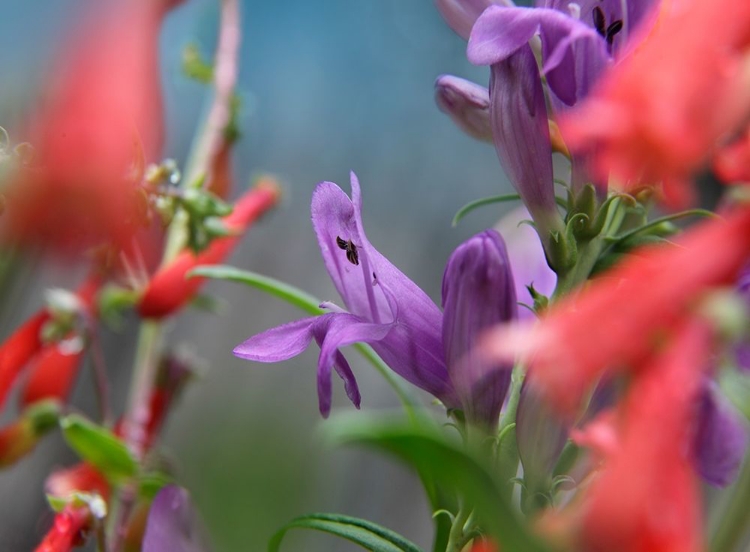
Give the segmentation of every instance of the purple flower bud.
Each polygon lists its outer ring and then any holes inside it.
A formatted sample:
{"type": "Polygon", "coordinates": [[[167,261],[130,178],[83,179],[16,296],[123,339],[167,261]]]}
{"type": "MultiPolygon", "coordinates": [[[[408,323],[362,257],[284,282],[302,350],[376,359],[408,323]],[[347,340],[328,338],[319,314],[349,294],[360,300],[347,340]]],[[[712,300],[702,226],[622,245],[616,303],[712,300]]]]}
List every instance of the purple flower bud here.
{"type": "Polygon", "coordinates": [[[737,411],[722,397],[714,384],[708,384],[705,388],[698,407],[698,419],[693,446],[697,470],[707,483],[717,486],[726,486],[734,480],[741,465],[748,443],[747,427],[737,411]]]}
{"type": "Polygon", "coordinates": [[[486,88],[461,78],[449,75],[441,75],[435,82],[435,100],[440,110],[449,115],[460,129],[469,135],[477,139],[488,142],[492,142],[492,133],[489,115],[489,93],[486,88]]]}
{"type": "Polygon", "coordinates": [[[203,535],[202,527],[191,504],[190,498],[186,490],[174,485],[168,485],[161,489],[154,499],[149,513],[143,543],[143,552],[206,552],[210,550],[203,535]]]}
{"type": "Polygon", "coordinates": [[[514,282],[505,245],[500,235],[493,230],[487,230],[471,238],[458,247],[450,257],[443,277],[442,298],[444,312],[442,332],[446,361],[450,377],[462,403],[467,419],[491,426],[496,424],[509,385],[512,366],[495,364],[489,365],[479,357],[474,347],[479,336],[487,329],[497,324],[515,319],[517,312],[514,282]]]}
{"type": "Polygon", "coordinates": [[[512,0],[436,0],[436,5],[443,18],[454,31],[463,38],[468,40],[472,27],[477,19],[486,8],[492,5],[496,5],[513,6],[512,0]]]}

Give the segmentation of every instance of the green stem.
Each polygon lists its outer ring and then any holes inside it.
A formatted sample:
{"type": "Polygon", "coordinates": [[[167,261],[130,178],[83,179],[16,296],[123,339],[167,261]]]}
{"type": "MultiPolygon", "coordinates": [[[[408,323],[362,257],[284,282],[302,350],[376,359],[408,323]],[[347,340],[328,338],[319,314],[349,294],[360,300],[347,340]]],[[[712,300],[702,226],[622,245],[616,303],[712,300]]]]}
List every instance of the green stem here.
{"type": "Polygon", "coordinates": [[[506,493],[505,500],[510,503],[513,492],[513,485],[509,483],[516,475],[518,469],[519,457],[516,436],[516,417],[521,391],[525,377],[525,368],[520,365],[516,365],[513,370],[511,378],[511,384],[507,406],[501,418],[498,434],[498,442],[497,458],[498,470],[502,481],[506,483],[504,489],[506,493]]]}
{"type": "Polygon", "coordinates": [[[465,526],[471,514],[471,509],[467,509],[465,504],[462,502],[452,524],[446,548],[446,552],[461,552],[461,551],[468,541],[465,531],[465,526]]]}
{"type": "Polygon", "coordinates": [[[718,524],[711,539],[710,548],[711,552],[730,552],[737,549],[750,527],[750,461],[746,461],[733,491],[721,512],[718,518],[718,524]]]}

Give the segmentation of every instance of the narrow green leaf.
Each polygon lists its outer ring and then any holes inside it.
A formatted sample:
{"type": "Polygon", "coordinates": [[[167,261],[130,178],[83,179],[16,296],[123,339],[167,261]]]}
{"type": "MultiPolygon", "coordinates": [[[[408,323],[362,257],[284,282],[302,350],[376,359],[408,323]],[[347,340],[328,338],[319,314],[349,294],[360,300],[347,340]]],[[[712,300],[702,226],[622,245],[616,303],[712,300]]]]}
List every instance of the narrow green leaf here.
{"type": "Polygon", "coordinates": [[[656,228],[664,223],[692,216],[709,217],[718,216],[714,213],[704,209],[692,209],[657,218],[638,228],[629,231],[620,235],[606,238],[608,242],[615,243],[623,242],[636,235],[656,228]]]}
{"type": "Polygon", "coordinates": [[[320,300],[300,289],[275,279],[254,272],[238,269],[234,267],[223,265],[208,265],[197,267],[189,272],[187,277],[199,276],[217,279],[233,281],[246,284],[266,292],[288,302],[293,305],[310,314],[317,315],[325,312],[319,306],[320,300]]]}
{"type": "Polygon", "coordinates": [[[137,470],[137,463],[121,440],[107,429],[97,425],[79,415],[72,414],[60,420],[60,425],[65,439],[70,447],[78,454],[81,459],[90,463],[111,480],[117,481],[134,475],[137,470]]]}
{"type": "Polygon", "coordinates": [[[269,543],[268,552],[277,552],[285,535],[290,529],[297,528],[316,530],[328,533],[345,539],[373,552],[422,552],[420,548],[397,533],[369,521],[358,518],[343,515],[322,513],[316,513],[299,517],[290,522],[273,535],[269,543]]]}
{"type": "Polygon", "coordinates": [[[504,202],[518,200],[522,198],[517,194],[504,194],[480,199],[468,203],[459,209],[456,213],[452,221],[452,226],[454,227],[468,214],[478,208],[487,205],[504,202]]]}
{"type": "Polygon", "coordinates": [[[371,421],[355,420],[339,417],[325,427],[335,442],[369,446],[391,453],[416,469],[421,475],[438,484],[446,490],[451,489],[463,497],[467,504],[471,504],[479,521],[490,537],[499,543],[503,552],[547,552],[542,542],[528,532],[509,503],[503,497],[502,486],[480,462],[439,433],[392,421],[371,421]]]}

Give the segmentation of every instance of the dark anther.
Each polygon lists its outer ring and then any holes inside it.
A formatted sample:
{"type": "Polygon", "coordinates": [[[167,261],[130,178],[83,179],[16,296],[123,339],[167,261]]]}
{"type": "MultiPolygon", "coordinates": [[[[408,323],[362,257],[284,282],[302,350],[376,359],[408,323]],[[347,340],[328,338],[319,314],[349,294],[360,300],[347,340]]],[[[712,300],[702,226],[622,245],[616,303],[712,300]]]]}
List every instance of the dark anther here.
{"type": "Polygon", "coordinates": [[[346,257],[348,261],[354,265],[359,265],[359,258],[357,250],[357,246],[350,240],[344,240],[337,235],[336,240],[338,247],[346,252],[346,257]]]}
{"type": "Polygon", "coordinates": [[[623,27],[623,23],[622,20],[616,20],[609,25],[606,30],[606,42],[610,45],[612,45],[615,35],[621,31],[623,27]]]}
{"type": "Polygon", "coordinates": [[[594,26],[597,31],[602,37],[606,37],[606,31],[607,33],[606,25],[606,21],[604,13],[600,6],[596,6],[593,10],[593,20],[594,26]]]}

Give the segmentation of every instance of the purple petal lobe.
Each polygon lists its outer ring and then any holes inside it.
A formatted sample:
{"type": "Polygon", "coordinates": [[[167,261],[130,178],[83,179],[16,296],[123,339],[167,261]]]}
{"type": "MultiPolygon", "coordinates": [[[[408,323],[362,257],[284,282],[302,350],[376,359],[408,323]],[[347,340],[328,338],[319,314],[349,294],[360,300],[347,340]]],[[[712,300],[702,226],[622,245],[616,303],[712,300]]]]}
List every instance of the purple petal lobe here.
{"type": "Polygon", "coordinates": [[[463,79],[449,75],[442,75],[435,82],[435,100],[440,110],[449,115],[458,127],[474,138],[488,142],[492,142],[492,132],[490,124],[489,109],[490,102],[488,90],[484,87],[463,79]]]}
{"type": "Polygon", "coordinates": [[[143,541],[143,552],[206,552],[210,550],[202,535],[202,530],[186,490],[174,485],[168,485],[161,489],[154,499],[150,509],[143,541]]]}
{"type": "Polygon", "coordinates": [[[537,32],[540,26],[539,17],[534,13],[540,10],[518,8],[489,7],[477,20],[471,32],[467,47],[467,56],[470,62],[477,65],[491,65],[505,60],[515,53],[531,39],[537,32]]]}
{"type": "Polygon", "coordinates": [[[318,317],[311,317],[282,325],[259,334],[255,335],[236,347],[233,352],[235,356],[248,360],[263,362],[277,362],[289,359],[302,353],[310,343],[313,337],[311,329],[318,317]]]}
{"type": "Polygon", "coordinates": [[[354,315],[348,314],[329,314],[320,317],[317,321],[312,330],[316,340],[321,348],[318,363],[318,372],[317,377],[318,385],[319,407],[321,414],[326,418],[330,412],[332,391],[331,386],[331,369],[335,366],[340,376],[344,379],[350,399],[358,406],[359,400],[359,393],[351,370],[338,349],[358,342],[371,343],[385,338],[389,331],[391,325],[370,323],[354,315]]]}
{"type": "Polygon", "coordinates": [[[444,311],[443,328],[443,339],[446,360],[451,378],[459,394],[467,418],[491,427],[495,425],[508,388],[512,366],[502,365],[488,365],[473,350],[479,336],[487,329],[497,324],[515,319],[517,310],[514,280],[504,243],[500,235],[493,230],[487,230],[471,238],[459,246],[450,257],[444,274],[442,291],[444,311]]]}
{"type": "Polygon", "coordinates": [[[731,483],[737,475],[746,451],[748,443],[747,427],[740,415],[720,394],[712,385],[708,385],[701,398],[698,413],[698,423],[695,435],[694,448],[695,459],[698,471],[707,482],[716,486],[725,486],[731,483]]]}

